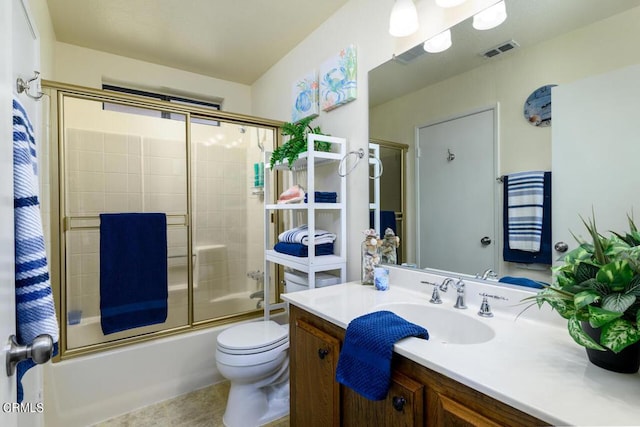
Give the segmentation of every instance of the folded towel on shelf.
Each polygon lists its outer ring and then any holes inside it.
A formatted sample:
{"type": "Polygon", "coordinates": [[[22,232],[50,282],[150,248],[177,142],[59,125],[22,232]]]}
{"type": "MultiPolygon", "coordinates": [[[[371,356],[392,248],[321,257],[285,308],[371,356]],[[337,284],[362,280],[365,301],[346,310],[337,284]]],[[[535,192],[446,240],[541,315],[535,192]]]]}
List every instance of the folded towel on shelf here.
{"type": "MultiPolygon", "coordinates": [[[[274,251],[281,253],[298,257],[308,257],[308,246],[298,243],[278,242],[274,247],[274,251]]],[[[334,243],[325,243],[323,244],[315,245],[315,256],[332,255],[334,252],[334,243]]]]}
{"type": "MultiPolygon", "coordinates": [[[[295,228],[287,230],[280,234],[277,239],[281,242],[294,243],[300,243],[304,245],[308,245],[309,241],[308,235],[309,237],[308,225],[305,224],[295,228]]],[[[316,245],[334,242],[337,236],[336,235],[325,230],[317,229],[315,231],[315,237],[314,241],[316,245]]]]}
{"type": "Polygon", "coordinates": [[[519,277],[505,276],[501,278],[500,277],[499,282],[532,288],[536,288],[540,289],[546,287],[544,286],[549,284],[544,282],[540,282],[524,277],[519,277]]]}
{"type": "Polygon", "coordinates": [[[535,171],[533,172],[522,172],[508,175],[507,179],[506,194],[508,213],[509,248],[532,252],[538,252],[540,249],[542,230],[544,193],[544,171],[535,171]]]}
{"type": "MultiPolygon", "coordinates": [[[[54,342],[53,355],[58,353],[58,326],[52,293],[44,239],[39,200],[35,133],[26,111],[19,101],[13,98],[13,151],[15,266],[16,337],[19,344],[28,346],[39,334],[49,334],[54,342]]],[[[30,358],[17,363],[17,403],[22,402],[24,395],[22,381],[23,375],[36,364],[30,358]]]]}
{"type": "Polygon", "coordinates": [[[510,235],[509,200],[507,196],[510,183],[511,176],[504,176],[504,192],[505,196],[503,202],[503,240],[505,243],[503,246],[503,257],[504,261],[522,264],[539,264],[548,265],[552,264],[552,238],[551,234],[552,224],[551,220],[552,204],[552,177],[551,172],[544,172],[542,211],[542,221],[540,241],[540,249],[534,252],[526,250],[522,250],[512,247],[510,239],[510,235]]]}
{"type": "Polygon", "coordinates": [[[277,201],[278,204],[299,203],[305,198],[306,194],[304,190],[300,185],[296,184],[291,187],[282,193],[280,195],[277,201]]]}
{"type": "Polygon", "coordinates": [[[167,260],[167,226],[166,215],[161,213],[120,213],[120,214],[100,214],[100,294],[101,326],[105,335],[133,328],[166,322],[167,314],[168,283],[167,260]]]}
{"type": "MultiPolygon", "coordinates": [[[[337,193],[335,192],[325,192],[315,191],[314,194],[315,203],[336,203],[337,201],[337,193]]],[[[308,194],[305,194],[304,202],[308,204],[308,194]]]]}
{"type": "Polygon", "coordinates": [[[423,327],[416,325],[389,311],[377,311],[357,318],[351,321],[347,328],[336,371],[336,380],[371,400],[383,400],[386,396],[390,385],[391,371],[391,360],[393,352],[393,347],[396,342],[407,337],[429,338],[428,331],[423,327]]]}

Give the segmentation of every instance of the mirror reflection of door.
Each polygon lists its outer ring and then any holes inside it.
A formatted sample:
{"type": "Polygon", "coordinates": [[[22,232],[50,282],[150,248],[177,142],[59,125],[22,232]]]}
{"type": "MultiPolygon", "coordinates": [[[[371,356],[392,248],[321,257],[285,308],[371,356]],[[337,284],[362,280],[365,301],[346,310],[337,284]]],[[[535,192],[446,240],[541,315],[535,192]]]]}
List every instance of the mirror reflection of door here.
{"type": "MultiPolygon", "coordinates": [[[[371,152],[376,152],[383,165],[383,171],[379,179],[370,179],[370,206],[379,205],[379,227],[375,227],[374,208],[371,209],[370,226],[377,229],[382,238],[386,228],[393,224],[395,234],[400,237],[400,245],[397,250],[397,259],[398,265],[406,261],[406,255],[405,244],[406,240],[405,231],[405,212],[406,208],[405,201],[405,161],[408,145],[394,142],[371,139],[369,146],[371,152]],[[376,201],[376,188],[379,184],[379,199],[376,201]],[[378,147],[372,151],[370,147],[378,147]]],[[[376,177],[375,162],[371,162],[369,176],[376,177]]]]}
{"type": "Polygon", "coordinates": [[[417,146],[417,180],[416,184],[419,202],[417,206],[417,232],[418,236],[417,255],[419,266],[471,274],[480,274],[488,268],[497,271],[497,249],[499,245],[495,222],[496,206],[495,200],[497,191],[495,149],[494,108],[419,128],[417,146]]]}

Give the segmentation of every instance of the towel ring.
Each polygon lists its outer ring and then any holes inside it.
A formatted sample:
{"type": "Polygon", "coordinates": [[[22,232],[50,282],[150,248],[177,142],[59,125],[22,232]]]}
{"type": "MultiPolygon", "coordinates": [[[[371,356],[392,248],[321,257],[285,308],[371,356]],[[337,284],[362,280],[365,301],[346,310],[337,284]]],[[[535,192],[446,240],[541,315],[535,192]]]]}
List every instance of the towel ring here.
{"type": "MultiPolygon", "coordinates": [[[[355,168],[360,160],[364,157],[365,153],[363,148],[358,149],[360,150],[355,151],[351,151],[346,154],[341,160],[338,167],[338,172],[339,176],[344,177],[350,174],[355,168]],[[356,156],[355,161],[349,169],[344,172],[342,172],[344,166],[347,158],[352,155],[356,156]]],[[[372,158],[376,160],[380,168],[380,173],[376,176],[369,176],[370,179],[377,179],[381,177],[383,172],[383,165],[380,159],[370,154],[368,158],[372,158]]]]}

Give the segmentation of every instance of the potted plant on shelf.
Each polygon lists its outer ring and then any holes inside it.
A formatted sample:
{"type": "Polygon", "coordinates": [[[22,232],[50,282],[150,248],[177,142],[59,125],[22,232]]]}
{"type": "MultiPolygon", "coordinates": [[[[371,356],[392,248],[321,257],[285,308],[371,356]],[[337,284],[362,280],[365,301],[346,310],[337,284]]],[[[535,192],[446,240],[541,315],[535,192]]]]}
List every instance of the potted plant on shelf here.
{"type": "MultiPolygon", "coordinates": [[[[295,123],[284,123],[282,127],[282,135],[289,136],[289,139],[283,144],[275,149],[271,156],[270,163],[271,169],[278,163],[282,163],[286,158],[290,169],[300,153],[307,151],[307,136],[309,133],[318,134],[323,134],[319,126],[311,128],[310,124],[314,117],[307,117],[295,123]]],[[[329,151],[331,148],[331,143],[323,141],[315,141],[314,151],[329,151]]]]}
{"type": "Polygon", "coordinates": [[[610,237],[605,237],[596,230],[595,219],[583,222],[591,238],[590,242],[575,239],[580,243],[579,247],[566,254],[563,259],[564,264],[558,267],[554,267],[555,277],[554,283],[528,299],[534,299],[540,307],[546,302],[568,321],[568,332],[575,341],[586,348],[589,359],[593,364],[616,372],[633,373],[638,371],[640,363],[640,234],[633,221],[629,216],[629,232],[623,235],[612,231],[610,237]]]}

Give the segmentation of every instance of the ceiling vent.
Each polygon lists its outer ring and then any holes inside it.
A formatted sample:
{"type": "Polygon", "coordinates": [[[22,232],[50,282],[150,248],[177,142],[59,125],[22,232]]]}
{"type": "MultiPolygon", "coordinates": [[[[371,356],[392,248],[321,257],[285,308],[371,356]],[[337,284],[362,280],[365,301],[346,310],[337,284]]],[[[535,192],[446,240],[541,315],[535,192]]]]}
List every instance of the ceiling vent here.
{"type": "Polygon", "coordinates": [[[424,49],[422,44],[420,44],[399,55],[393,55],[393,59],[403,64],[407,64],[415,59],[420,56],[424,55],[426,52],[424,49]]]}
{"type": "Polygon", "coordinates": [[[519,44],[513,40],[510,40],[488,50],[481,55],[487,58],[491,58],[519,47],[519,44]]]}

